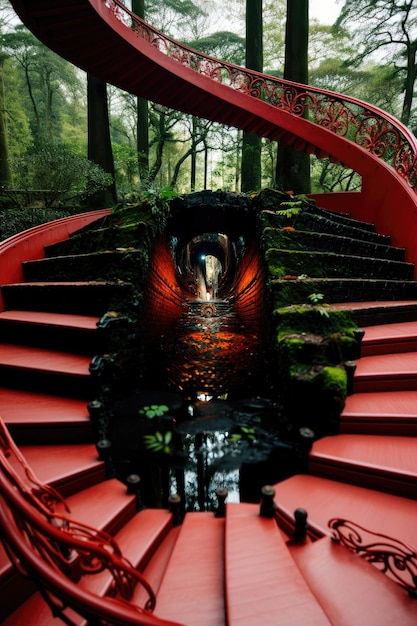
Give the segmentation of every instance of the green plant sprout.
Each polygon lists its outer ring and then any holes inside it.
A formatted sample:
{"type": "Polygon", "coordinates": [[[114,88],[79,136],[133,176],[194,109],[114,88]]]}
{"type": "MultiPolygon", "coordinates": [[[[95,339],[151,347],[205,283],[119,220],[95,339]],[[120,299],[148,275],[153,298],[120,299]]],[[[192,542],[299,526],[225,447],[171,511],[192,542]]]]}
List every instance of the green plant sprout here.
{"type": "Polygon", "coordinates": [[[145,447],[149,450],[153,452],[162,452],[166,454],[171,454],[171,444],[173,433],[169,431],[162,433],[158,431],[152,435],[144,435],[145,447]]]}
{"type": "Polygon", "coordinates": [[[154,404],[145,406],[137,412],[141,415],[145,415],[149,419],[156,417],[162,417],[165,413],[169,411],[169,407],[166,405],[158,405],[154,404]]]}
{"type": "Polygon", "coordinates": [[[234,433],[229,436],[229,441],[233,443],[244,440],[247,441],[252,441],[256,440],[256,428],[251,428],[244,426],[240,426],[240,433],[234,433]]]}
{"type": "Polygon", "coordinates": [[[324,298],[324,294],[322,293],[312,293],[308,296],[308,300],[314,305],[317,305],[322,302],[323,302],[324,298]]]}
{"type": "Polygon", "coordinates": [[[329,316],[329,312],[327,308],[325,307],[329,306],[324,304],[322,306],[318,306],[323,302],[324,298],[324,294],[320,293],[313,293],[308,296],[308,299],[312,305],[317,307],[317,309],[322,316],[328,318],[329,316]]]}

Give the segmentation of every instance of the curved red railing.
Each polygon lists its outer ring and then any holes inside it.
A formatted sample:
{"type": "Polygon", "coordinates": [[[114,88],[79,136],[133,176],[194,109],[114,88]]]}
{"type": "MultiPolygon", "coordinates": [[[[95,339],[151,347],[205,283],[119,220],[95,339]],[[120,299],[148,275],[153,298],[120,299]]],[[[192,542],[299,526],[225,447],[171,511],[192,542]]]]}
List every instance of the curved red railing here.
{"type": "Polygon", "coordinates": [[[149,626],[180,626],[168,620],[161,620],[152,614],[156,601],[155,594],[146,579],[123,556],[115,540],[106,533],[72,519],[64,500],[53,488],[38,481],[13,441],[4,423],[0,417],[0,521],[1,537],[7,554],[18,571],[25,576],[31,576],[38,584],[45,600],[50,606],[54,615],[61,617],[68,624],[76,624],[63,613],[68,605],[92,623],[103,624],[149,626]],[[101,597],[77,584],[83,576],[93,576],[107,570],[111,577],[109,596],[101,597]],[[138,583],[147,591],[149,598],[144,608],[130,602],[131,594],[138,583]]]}
{"type": "MultiPolygon", "coordinates": [[[[39,225],[14,235],[0,243],[0,285],[20,282],[24,281],[24,272],[22,264],[24,261],[44,258],[46,246],[68,238],[70,234],[108,214],[110,209],[101,210],[88,212],[67,217],[39,225]]],[[[3,298],[0,291],[0,311],[4,309],[3,298]]]]}
{"type": "Polygon", "coordinates": [[[391,235],[391,244],[407,249],[407,260],[417,266],[417,158],[417,141],[404,125],[379,109],[353,98],[260,74],[201,54],[164,35],[135,16],[118,0],[61,0],[59,4],[52,0],[11,0],[12,5],[28,28],[51,49],[94,76],[136,95],[184,112],[254,133],[321,158],[327,157],[357,172],[362,178],[362,192],[314,195],[322,207],[347,212],[354,218],[374,223],[379,232],[391,235]]]}
{"type": "Polygon", "coordinates": [[[417,140],[408,128],[391,115],[372,105],[351,97],[269,76],[208,56],[188,47],[165,35],[135,15],[124,6],[120,0],[102,0],[115,17],[158,50],[183,66],[239,92],[261,100],[300,118],[308,116],[308,120],[340,136],[347,138],[392,166],[409,184],[417,194],[417,140]]]}

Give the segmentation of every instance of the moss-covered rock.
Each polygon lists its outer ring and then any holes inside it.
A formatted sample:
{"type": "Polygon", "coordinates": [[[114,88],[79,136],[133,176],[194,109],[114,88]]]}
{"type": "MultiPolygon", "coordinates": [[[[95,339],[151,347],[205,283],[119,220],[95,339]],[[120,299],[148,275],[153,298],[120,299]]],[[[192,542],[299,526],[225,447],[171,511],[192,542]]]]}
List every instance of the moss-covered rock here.
{"type": "Polygon", "coordinates": [[[273,318],[275,326],[275,351],[276,365],[274,373],[274,384],[277,388],[290,421],[297,427],[307,426],[320,436],[337,432],[339,417],[346,399],[348,379],[344,363],[357,357],[360,350],[356,333],[356,325],[350,311],[342,311],[329,307],[304,305],[286,307],[274,311],[273,318]]]}
{"type": "Polygon", "coordinates": [[[340,333],[353,338],[357,326],[355,322],[353,314],[350,310],[341,310],[325,305],[316,306],[307,304],[301,304],[275,309],[273,313],[273,317],[277,332],[277,338],[278,342],[284,335],[299,334],[303,334],[326,336],[336,333],[340,333]]]}

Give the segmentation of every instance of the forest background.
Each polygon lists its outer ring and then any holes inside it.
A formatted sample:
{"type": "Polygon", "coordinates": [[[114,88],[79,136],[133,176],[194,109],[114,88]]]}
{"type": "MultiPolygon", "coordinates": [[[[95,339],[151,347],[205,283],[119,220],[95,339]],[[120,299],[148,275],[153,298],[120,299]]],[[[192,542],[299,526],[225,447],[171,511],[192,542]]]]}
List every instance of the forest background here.
{"type": "MultiPolygon", "coordinates": [[[[39,207],[48,212],[49,219],[73,206],[98,206],[136,200],[146,194],[168,190],[179,194],[206,188],[240,192],[242,188],[242,148],[244,139],[240,131],[143,101],[110,85],[101,84],[51,52],[20,24],[8,0],[0,0],[0,208],[0,237],[10,236],[17,228],[6,210],[13,206],[25,210],[24,224],[19,221],[19,229],[39,222],[39,207]],[[89,138],[88,110],[97,94],[105,99],[106,115],[111,151],[110,160],[95,158],[89,138]]],[[[400,119],[415,133],[417,129],[416,87],[417,65],[417,8],[412,0],[400,2],[377,0],[336,0],[340,14],[333,25],[310,19],[308,26],[308,84],[356,97],[378,106],[400,119]]],[[[148,22],[164,33],[204,53],[243,66],[247,60],[245,17],[250,0],[230,0],[227,4],[217,0],[125,0],[126,7],[142,12],[148,22]]],[[[278,77],[284,76],[286,17],[289,0],[256,0],[262,11],[263,48],[263,72],[278,77]]],[[[355,173],[311,157],[311,191],[353,190],[360,187],[360,179],[355,173]]],[[[260,146],[261,156],[260,187],[277,187],[277,144],[263,139],[260,146]]]]}

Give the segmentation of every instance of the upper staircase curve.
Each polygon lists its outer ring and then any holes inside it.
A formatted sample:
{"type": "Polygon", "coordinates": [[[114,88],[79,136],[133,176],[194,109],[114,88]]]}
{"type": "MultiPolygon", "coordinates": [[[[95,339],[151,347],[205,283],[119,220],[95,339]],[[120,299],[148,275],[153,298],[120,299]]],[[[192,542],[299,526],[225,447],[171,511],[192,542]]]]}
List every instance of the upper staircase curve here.
{"type": "Polygon", "coordinates": [[[268,76],[206,56],[173,40],[142,21],[117,0],[64,0],[57,5],[53,0],[12,0],[11,4],[27,27],[47,46],[82,69],[133,94],[181,111],[251,132],[322,158],[327,157],[352,169],[362,176],[362,191],[358,217],[376,223],[379,231],[392,234],[394,245],[406,245],[409,262],[416,262],[417,258],[413,243],[417,234],[415,219],[417,174],[417,140],[408,129],[392,116],[373,106],[350,97],[268,76]],[[404,218],[399,226],[398,215],[393,215],[393,206],[400,206],[404,218]]]}

